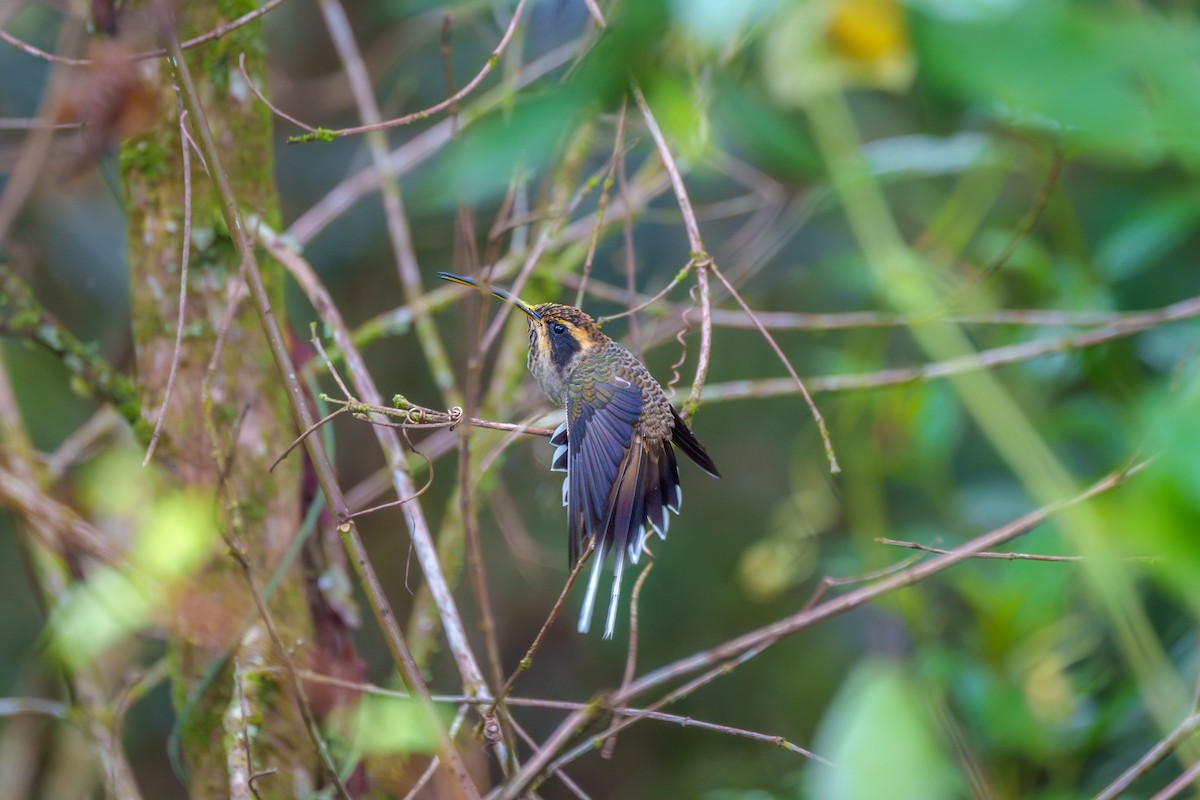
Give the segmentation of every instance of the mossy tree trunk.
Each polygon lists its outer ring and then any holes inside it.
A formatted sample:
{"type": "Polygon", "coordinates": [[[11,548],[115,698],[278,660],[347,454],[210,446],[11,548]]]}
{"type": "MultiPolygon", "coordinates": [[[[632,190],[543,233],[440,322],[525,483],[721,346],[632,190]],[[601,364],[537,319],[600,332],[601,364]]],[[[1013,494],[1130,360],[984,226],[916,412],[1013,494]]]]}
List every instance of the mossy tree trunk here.
{"type": "MultiPolygon", "coordinates": [[[[237,303],[212,374],[208,371],[238,279],[240,260],[221,216],[218,199],[199,156],[193,152],[191,262],[184,333],[175,386],[155,458],[179,484],[212,493],[214,512],[228,539],[241,545],[260,592],[301,526],[300,475],[295,457],[269,472],[270,464],[295,435],[279,381],[252,304],[237,303]]],[[[216,552],[172,615],[169,643],[175,706],[183,719],[181,745],[193,798],[251,797],[248,782],[258,772],[253,788],[261,798],[299,796],[314,785],[315,755],[266,627],[259,618],[237,639],[255,605],[240,567],[227,552],[216,552]],[[188,702],[231,642],[239,642],[197,703],[188,702]]],[[[166,389],[174,345],[184,224],[184,174],[178,106],[170,62],[163,60],[150,64],[160,104],[155,130],[123,146],[121,164],[128,211],[133,325],[143,409],[155,419],[166,389]]],[[[237,63],[244,52],[248,73],[258,81],[264,66],[261,26],[255,22],[188,52],[188,60],[232,186],[243,207],[274,223],[278,210],[272,172],[271,118],[247,87],[237,63]]],[[[292,567],[267,601],[279,633],[296,661],[303,665],[302,643],[312,639],[303,575],[292,567]]],[[[248,0],[175,3],[179,39],[191,38],[257,7],[248,0]]],[[[282,272],[264,260],[264,278],[282,312],[282,272]]]]}

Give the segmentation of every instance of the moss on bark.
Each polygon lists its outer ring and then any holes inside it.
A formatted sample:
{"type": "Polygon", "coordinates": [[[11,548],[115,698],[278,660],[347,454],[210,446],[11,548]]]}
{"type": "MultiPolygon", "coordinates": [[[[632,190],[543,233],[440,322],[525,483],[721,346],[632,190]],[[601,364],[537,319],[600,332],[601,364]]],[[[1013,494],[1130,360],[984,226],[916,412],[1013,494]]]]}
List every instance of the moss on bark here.
{"type": "MultiPolygon", "coordinates": [[[[260,591],[298,529],[301,515],[298,461],[293,458],[269,474],[268,467],[294,436],[285,396],[252,306],[243,302],[226,332],[222,359],[210,377],[208,368],[240,263],[203,164],[192,154],[192,230],[187,309],[176,383],[157,455],[180,483],[210,492],[222,527],[245,551],[260,591]]],[[[144,412],[153,419],[162,401],[174,348],[184,216],[183,167],[178,107],[170,64],[165,59],[148,65],[161,103],[154,131],[123,146],[120,160],[127,205],[134,341],[144,412]]],[[[237,60],[245,52],[247,71],[255,81],[263,74],[264,50],[260,24],[255,21],[186,54],[232,186],[243,206],[278,224],[270,114],[247,88],[237,60]]],[[[170,655],[174,704],[181,711],[254,606],[239,567],[226,553],[215,552],[173,615],[170,655]]],[[[248,707],[251,771],[278,769],[254,783],[258,796],[289,798],[312,787],[316,760],[289,686],[265,687],[279,673],[257,670],[253,690],[241,693],[248,707]]],[[[226,665],[195,705],[189,706],[180,739],[193,798],[226,798],[238,794],[236,766],[245,755],[245,741],[225,733],[231,701],[239,702],[235,672],[226,665]]],[[[284,643],[297,649],[312,638],[304,581],[298,569],[292,568],[268,601],[284,643]]],[[[258,4],[246,0],[177,4],[179,37],[187,39],[252,10],[258,4]]],[[[279,660],[265,631],[254,629],[240,641],[231,663],[266,664],[279,660]]],[[[278,314],[283,310],[283,274],[278,265],[263,260],[264,279],[271,289],[278,314]]]]}

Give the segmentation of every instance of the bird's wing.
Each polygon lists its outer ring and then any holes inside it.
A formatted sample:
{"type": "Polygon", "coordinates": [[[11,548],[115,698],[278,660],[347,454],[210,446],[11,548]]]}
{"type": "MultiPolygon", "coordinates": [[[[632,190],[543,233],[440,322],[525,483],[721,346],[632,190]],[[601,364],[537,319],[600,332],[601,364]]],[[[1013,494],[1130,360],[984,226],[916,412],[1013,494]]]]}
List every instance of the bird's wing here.
{"type": "Polygon", "coordinates": [[[642,411],[642,390],[617,375],[606,379],[582,381],[568,389],[566,401],[569,545],[570,564],[572,569],[593,536],[598,536],[596,552],[602,562],[614,543],[604,536],[611,509],[610,498],[629,454],[631,441],[642,411]]]}

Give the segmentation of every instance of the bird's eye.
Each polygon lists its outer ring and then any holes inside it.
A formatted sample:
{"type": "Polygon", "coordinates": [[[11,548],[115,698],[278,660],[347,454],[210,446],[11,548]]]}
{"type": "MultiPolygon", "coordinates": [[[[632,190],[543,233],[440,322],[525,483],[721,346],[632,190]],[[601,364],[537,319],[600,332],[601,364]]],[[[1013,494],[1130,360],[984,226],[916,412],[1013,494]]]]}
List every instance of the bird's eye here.
{"type": "Polygon", "coordinates": [[[554,323],[551,327],[553,333],[557,335],[563,335],[566,331],[566,326],[561,323],[554,323]]]}

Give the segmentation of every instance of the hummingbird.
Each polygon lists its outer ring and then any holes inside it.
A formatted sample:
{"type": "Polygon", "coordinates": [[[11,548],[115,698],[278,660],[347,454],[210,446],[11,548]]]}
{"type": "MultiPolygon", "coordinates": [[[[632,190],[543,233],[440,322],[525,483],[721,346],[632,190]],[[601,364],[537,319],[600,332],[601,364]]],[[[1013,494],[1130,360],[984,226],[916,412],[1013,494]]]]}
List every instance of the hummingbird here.
{"type": "Polygon", "coordinates": [[[565,411],[565,420],[551,436],[550,444],[555,447],[550,469],[565,472],[561,499],[568,512],[568,553],[571,570],[592,544],[593,564],[578,624],[579,633],[589,632],[601,573],[611,552],[613,556],[613,580],[603,638],[613,638],[625,559],[636,565],[651,531],[665,540],[669,524],[669,511],[679,514],[682,498],[675,446],[712,477],[721,477],[712,460],[645,366],[631,353],[600,330],[593,318],[574,306],[550,303],[531,306],[508,292],[459,275],[439,271],[441,279],[482,289],[516,307],[528,317],[528,368],[548,397],[565,411]]]}

